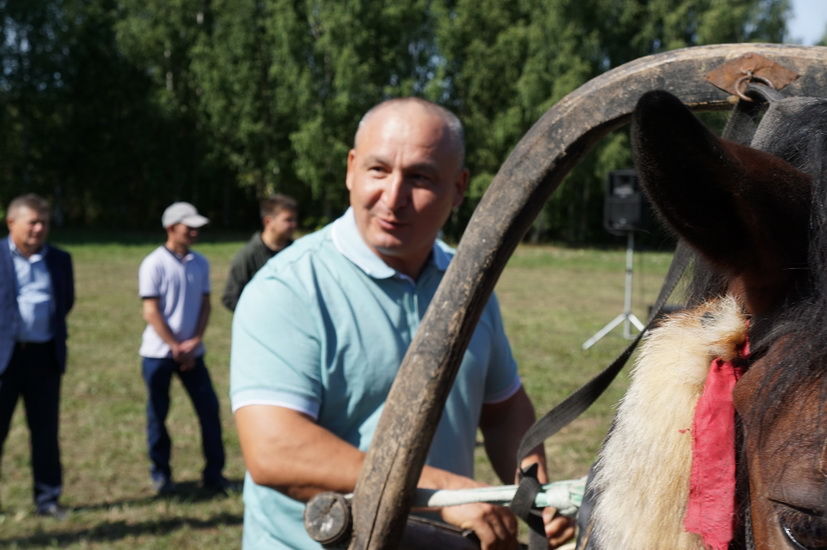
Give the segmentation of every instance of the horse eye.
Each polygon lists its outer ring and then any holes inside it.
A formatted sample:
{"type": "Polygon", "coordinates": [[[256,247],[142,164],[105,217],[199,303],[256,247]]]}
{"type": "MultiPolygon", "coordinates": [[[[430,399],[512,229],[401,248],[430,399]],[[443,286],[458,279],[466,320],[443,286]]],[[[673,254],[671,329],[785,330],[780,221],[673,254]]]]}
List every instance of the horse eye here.
{"type": "Polygon", "coordinates": [[[780,525],[785,536],[796,550],[827,550],[827,518],[820,514],[791,507],[778,503],[780,525]]]}

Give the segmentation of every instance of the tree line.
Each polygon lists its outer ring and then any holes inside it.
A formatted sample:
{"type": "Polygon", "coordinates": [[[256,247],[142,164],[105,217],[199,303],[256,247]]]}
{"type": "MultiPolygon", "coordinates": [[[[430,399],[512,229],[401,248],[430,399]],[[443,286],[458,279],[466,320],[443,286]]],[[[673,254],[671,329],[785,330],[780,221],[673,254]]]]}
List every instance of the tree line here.
{"type": "MultiPolygon", "coordinates": [[[[304,227],[315,228],[338,216],[348,202],[344,182],[345,159],[360,115],[376,102],[392,96],[419,95],[449,107],[465,121],[468,146],[467,164],[472,174],[468,200],[450,222],[449,233],[457,236],[503,160],[529,127],[554,103],[592,77],[640,56],[698,44],[753,41],[782,42],[790,9],[788,0],[255,0],[0,0],[0,106],[0,198],[3,204],[19,192],[39,192],[53,201],[59,223],[105,228],[156,228],[162,208],[175,199],[192,201],[221,227],[250,227],[257,223],[255,199],[277,191],[299,199],[304,227]]],[[[580,243],[602,239],[602,185],[608,171],[631,164],[626,134],[618,131],[581,162],[546,207],[533,228],[533,236],[580,243]]]]}

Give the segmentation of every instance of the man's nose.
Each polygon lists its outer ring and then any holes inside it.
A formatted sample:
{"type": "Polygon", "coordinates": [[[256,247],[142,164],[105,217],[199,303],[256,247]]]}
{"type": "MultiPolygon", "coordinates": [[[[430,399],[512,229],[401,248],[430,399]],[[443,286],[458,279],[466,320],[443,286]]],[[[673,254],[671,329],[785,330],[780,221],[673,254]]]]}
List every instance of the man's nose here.
{"type": "Polygon", "coordinates": [[[383,199],[386,206],[391,210],[395,210],[405,206],[409,199],[409,189],[405,182],[404,175],[394,172],[388,180],[387,185],[383,193],[383,199]]]}

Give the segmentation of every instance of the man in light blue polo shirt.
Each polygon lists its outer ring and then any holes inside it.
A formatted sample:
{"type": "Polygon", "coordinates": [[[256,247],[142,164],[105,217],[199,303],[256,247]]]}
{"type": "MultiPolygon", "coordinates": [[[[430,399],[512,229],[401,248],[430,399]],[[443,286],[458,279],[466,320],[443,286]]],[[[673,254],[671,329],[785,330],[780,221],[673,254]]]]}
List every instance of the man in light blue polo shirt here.
{"type": "MultiPolygon", "coordinates": [[[[451,112],[422,99],[406,98],[382,103],[364,115],[348,158],[347,183],[351,207],[342,217],[323,229],[300,240],[265,265],[244,290],[234,316],[231,367],[231,399],[248,473],[245,482],[244,549],[319,548],[305,533],[302,523],[303,501],[321,490],[352,492],[388,392],[403,358],[453,253],[435,237],[453,209],[460,204],[467,185],[461,124],[451,112]]],[[[505,334],[495,298],[487,305],[463,359],[420,478],[420,487],[459,488],[481,486],[473,480],[473,454],[476,430],[481,428],[494,469],[505,482],[514,482],[516,445],[535,417],[532,406],[522,387],[505,334]]],[[[485,503],[446,508],[441,513],[446,522],[474,530],[485,548],[516,548],[516,520],[507,509],[485,503]]],[[[569,534],[565,522],[549,521],[547,533],[556,540],[569,534]]],[[[544,463],[540,449],[529,460],[544,463]]]]}

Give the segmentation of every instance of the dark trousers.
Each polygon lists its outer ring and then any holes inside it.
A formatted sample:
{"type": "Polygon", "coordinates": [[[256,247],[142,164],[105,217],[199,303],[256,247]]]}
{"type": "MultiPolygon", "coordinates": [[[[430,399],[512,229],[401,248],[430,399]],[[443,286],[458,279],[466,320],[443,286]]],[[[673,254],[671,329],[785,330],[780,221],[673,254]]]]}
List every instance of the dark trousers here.
{"type": "Polygon", "coordinates": [[[202,447],[205,463],[202,479],[206,484],[214,483],[220,480],[225,461],[220,422],[218,400],[202,356],[197,359],[194,368],[183,372],[178,364],[170,358],[142,358],[142,374],[148,390],[147,415],[147,437],[152,479],[158,481],[171,480],[172,475],[170,466],[171,440],[165,424],[170,404],[169,391],[172,375],[178,376],[190,398],[197,414],[201,429],[202,447]]]}
{"type": "Polygon", "coordinates": [[[30,437],[34,500],[37,507],[42,508],[51,503],[57,503],[62,487],[62,472],[58,439],[60,386],[62,374],[56,360],[53,342],[41,344],[17,344],[6,369],[0,376],[0,457],[9,430],[11,421],[18,399],[22,395],[30,437]]]}

